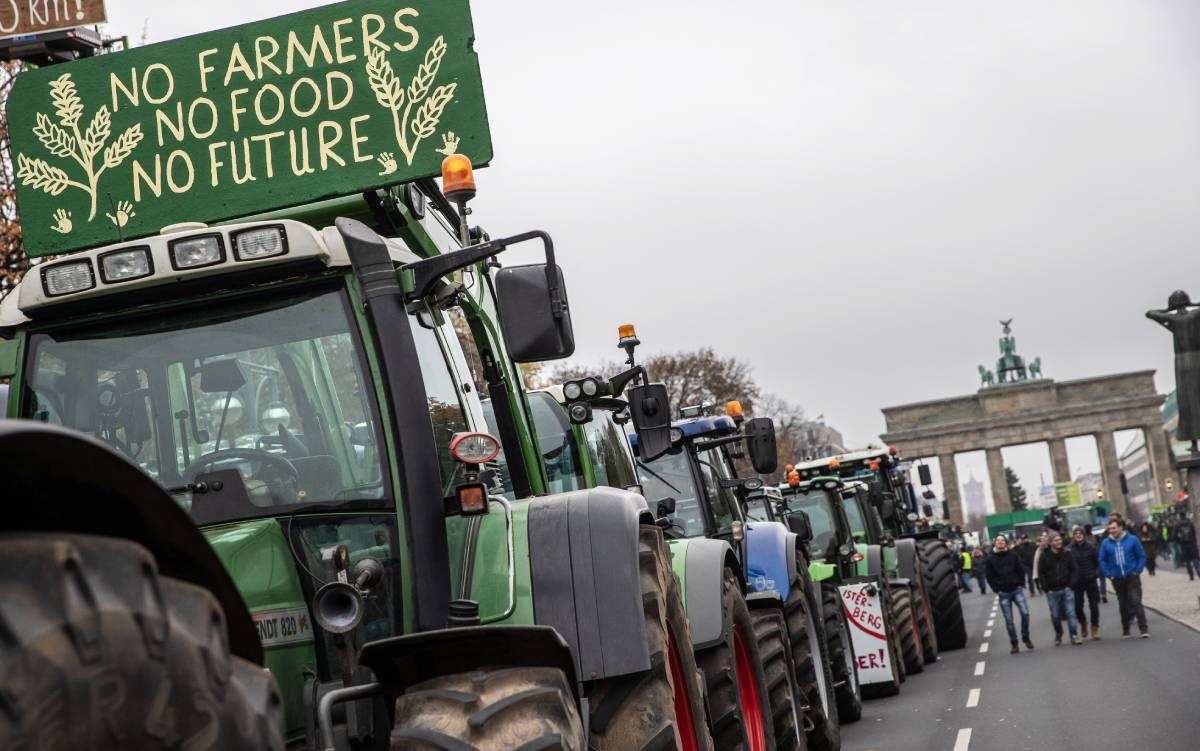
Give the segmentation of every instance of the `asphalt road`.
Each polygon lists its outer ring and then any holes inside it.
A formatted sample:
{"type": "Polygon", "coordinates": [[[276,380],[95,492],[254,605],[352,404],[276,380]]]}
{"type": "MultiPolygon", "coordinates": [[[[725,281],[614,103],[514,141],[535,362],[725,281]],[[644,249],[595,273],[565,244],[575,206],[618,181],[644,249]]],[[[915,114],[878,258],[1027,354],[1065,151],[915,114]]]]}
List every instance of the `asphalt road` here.
{"type": "Polygon", "coordinates": [[[1101,605],[1102,640],[1055,647],[1045,596],[1030,598],[1031,634],[1036,650],[1011,656],[1004,623],[994,595],[963,594],[963,604],[970,640],[967,648],[947,653],[922,673],[909,677],[898,696],[865,702],[863,720],[843,727],[843,751],[1102,751],[1121,749],[1157,749],[1186,751],[1200,748],[1200,712],[1196,701],[1200,688],[1200,634],[1147,610],[1151,639],[1121,639],[1116,600],[1110,589],[1108,605],[1101,605]]]}

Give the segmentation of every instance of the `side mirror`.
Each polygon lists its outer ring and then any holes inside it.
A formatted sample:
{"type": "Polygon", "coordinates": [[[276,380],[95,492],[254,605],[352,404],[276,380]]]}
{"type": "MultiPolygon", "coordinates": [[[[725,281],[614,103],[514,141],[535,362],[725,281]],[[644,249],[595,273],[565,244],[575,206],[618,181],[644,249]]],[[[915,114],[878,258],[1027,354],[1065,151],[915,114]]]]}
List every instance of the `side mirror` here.
{"type": "Polygon", "coordinates": [[[668,496],[658,501],[656,512],[659,518],[665,517],[674,514],[676,510],[676,498],[668,496]]]}
{"type": "Polygon", "coordinates": [[[638,454],[643,460],[650,461],[667,452],[671,445],[670,434],[671,430],[669,397],[666,386],[660,383],[635,386],[628,391],[628,399],[631,418],[638,437],[638,454]]]}
{"type": "Polygon", "coordinates": [[[500,321],[504,339],[510,357],[517,362],[535,362],[565,358],[574,353],[575,346],[571,319],[567,302],[562,271],[557,265],[552,268],[546,263],[502,268],[496,276],[497,297],[500,321]]]}
{"type": "Polygon", "coordinates": [[[877,507],[881,506],[884,500],[883,487],[881,482],[876,480],[868,482],[868,498],[871,504],[877,507]]]}
{"type": "Polygon", "coordinates": [[[811,541],[813,536],[811,522],[805,511],[798,510],[789,513],[786,517],[787,525],[790,531],[797,535],[797,539],[803,543],[807,543],[811,541]]]}
{"type": "Polygon", "coordinates": [[[759,474],[770,474],[776,470],[778,463],[778,459],[775,430],[773,422],[770,418],[761,417],[748,420],[745,424],[744,431],[745,439],[753,468],[759,474]]]}

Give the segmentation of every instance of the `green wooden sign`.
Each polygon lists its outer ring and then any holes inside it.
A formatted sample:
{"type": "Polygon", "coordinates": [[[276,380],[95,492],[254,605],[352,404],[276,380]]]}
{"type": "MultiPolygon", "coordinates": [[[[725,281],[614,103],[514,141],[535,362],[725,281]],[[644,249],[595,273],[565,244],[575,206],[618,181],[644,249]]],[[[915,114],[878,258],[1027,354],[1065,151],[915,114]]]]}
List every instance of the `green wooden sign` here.
{"type": "Polygon", "coordinates": [[[441,160],[450,153],[464,153],[479,167],[490,162],[492,151],[468,0],[351,0],[307,11],[122,52],[25,72],[18,78],[7,107],[12,151],[18,178],[17,198],[26,251],[31,256],[54,254],[157,233],[163,226],[182,221],[214,222],[440,174],[441,160]]]}

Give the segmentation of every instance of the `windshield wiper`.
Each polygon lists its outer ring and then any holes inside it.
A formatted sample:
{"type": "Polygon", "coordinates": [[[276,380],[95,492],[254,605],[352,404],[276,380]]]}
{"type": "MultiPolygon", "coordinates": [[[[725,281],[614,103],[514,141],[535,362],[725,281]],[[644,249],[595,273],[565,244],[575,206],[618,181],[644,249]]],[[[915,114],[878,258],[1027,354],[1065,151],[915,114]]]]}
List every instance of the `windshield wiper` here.
{"type": "Polygon", "coordinates": [[[645,470],[655,478],[672,489],[673,490],[678,493],[682,492],[680,489],[668,481],[661,475],[639,460],[637,462],[637,466],[645,470]]]}

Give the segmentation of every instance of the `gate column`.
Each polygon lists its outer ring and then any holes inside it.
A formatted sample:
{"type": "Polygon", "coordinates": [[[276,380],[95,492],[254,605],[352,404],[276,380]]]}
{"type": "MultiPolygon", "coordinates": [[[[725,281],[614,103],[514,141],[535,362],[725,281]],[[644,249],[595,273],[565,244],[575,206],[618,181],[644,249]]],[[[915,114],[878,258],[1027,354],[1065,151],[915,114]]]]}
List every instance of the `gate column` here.
{"type": "Polygon", "coordinates": [[[937,458],[944,492],[949,512],[949,520],[951,525],[964,525],[965,519],[953,451],[947,453],[938,453],[937,458]]]}
{"type": "Polygon", "coordinates": [[[1119,461],[1114,438],[1112,433],[1108,430],[1094,434],[1101,466],[1102,480],[1106,499],[1112,503],[1112,510],[1119,513],[1123,516],[1127,514],[1127,500],[1121,490],[1119,461]]]}
{"type": "Polygon", "coordinates": [[[1052,472],[1055,483],[1067,483],[1072,481],[1065,439],[1059,438],[1048,441],[1052,465],[1052,472]]]}
{"type": "Polygon", "coordinates": [[[1007,513],[1012,511],[1004,463],[1000,448],[987,448],[986,457],[990,484],[996,513],[1007,513]]]}

